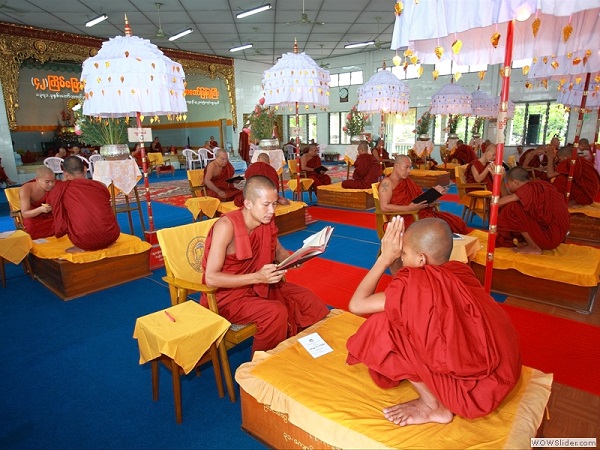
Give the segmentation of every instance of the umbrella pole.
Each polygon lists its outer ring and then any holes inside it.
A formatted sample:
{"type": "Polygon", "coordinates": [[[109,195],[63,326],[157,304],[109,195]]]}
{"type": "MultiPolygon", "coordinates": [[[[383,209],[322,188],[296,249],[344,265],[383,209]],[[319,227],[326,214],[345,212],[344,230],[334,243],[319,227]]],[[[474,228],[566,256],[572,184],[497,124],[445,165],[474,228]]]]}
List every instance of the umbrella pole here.
{"type": "MultiPolygon", "coordinates": [[[[146,240],[152,244],[156,243],[154,223],[149,186],[148,171],[148,161],[143,140],[143,133],[139,132],[142,158],[142,165],[144,180],[144,186],[148,212],[149,229],[146,232],[146,240]]],[[[142,127],[141,120],[141,115],[138,111],[136,114],[137,127],[140,131],[142,127]]]]}
{"type": "Polygon", "coordinates": [[[596,144],[598,140],[599,133],[600,127],[600,107],[597,111],[597,123],[595,131],[594,139],[593,143],[591,147],[592,157],[592,162],[593,160],[595,164],[596,162],[596,144]]]}
{"type": "Polygon", "coordinates": [[[571,163],[567,180],[565,199],[568,205],[571,190],[579,144],[580,136],[581,133],[584,115],[584,111],[586,104],[591,74],[589,71],[586,76],[578,117],[573,145],[573,149],[571,159],[571,163]]]}
{"type": "Polygon", "coordinates": [[[511,66],[513,45],[514,23],[515,18],[507,23],[507,33],[504,62],[504,65],[501,71],[502,81],[502,86],[500,98],[500,105],[497,125],[496,146],[496,154],[493,181],[492,197],[489,216],[489,230],[485,273],[484,288],[488,294],[491,290],[492,276],[496,238],[498,215],[498,203],[501,191],[502,175],[503,165],[502,167],[505,137],[505,130],[507,122],[511,66]]]}
{"type": "Polygon", "coordinates": [[[296,148],[297,170],[296,176],[297,178],[297,195],[298,201],[302,201],[302,190],[300,182],[301,177],[300,176],[300,171],[302,170],[301,166],[300,149],[299,126],[299,103],[295,101],[295,109],[296,131],[296,148]]]}

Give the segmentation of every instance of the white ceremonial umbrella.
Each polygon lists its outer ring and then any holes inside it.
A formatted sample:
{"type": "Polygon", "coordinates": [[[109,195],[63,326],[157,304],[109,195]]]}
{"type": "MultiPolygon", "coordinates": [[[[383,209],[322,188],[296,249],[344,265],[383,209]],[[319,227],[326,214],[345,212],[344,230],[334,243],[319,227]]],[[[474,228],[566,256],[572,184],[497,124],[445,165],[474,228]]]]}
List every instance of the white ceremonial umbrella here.
{"type": "MultiPolygon", "coordinates": [[[[472,115],[482,117],[490,117],[490,107],[492,99],[486,92],[482,91],[478,88],[477,90],[471,93],[472,97],[472,115]]],[[[497,114],[493,114],[494,118],[497,114]]]]}
{"type": "Polygon", "coordinates": [[[452,80],[451,83],[447,84],[440,89],[436,94],[432,95],[430,113],[436,115],[472,115],[472,95],[461,86],[452,80]]]}
{"type": "Polygon", "coordinates": [[[309,56],[303,52],[299,54],[297,41],[294,41],[294,53],[285,53],[274,66],[264,72],[262,82],[264,91],[265,105],[285,107],[294,107],[296,116],[296,152],[298,164],[297,178],[298,182],[298,198],[301,194],[300,176],[299,131],[299,106],[301,105],[325,108],[329,107],[329,90],[330,76],[329,71],[323,69],[309,56]]]}
{"type": "MultiPolygon", "coordinates": [[[[184,94],[184,72],[181,65],[173,61],[148,40],[133,36],[125,15],[125,36],[118,36],[103,43],[96,56],[90,57],[83,62],[81,80],[84,85],[85,98],[82,114],[102,118],[137,117],[137,127],[141,129],[142,116],[148,116],[154,118],[161,115],[175,116],[181,120],[181,114],[188,112],[184,94]]],[[[147,159],[142,134],[139,132],[143,164],[145,192],[149,218],[149,241],[156,242],[154,236],[154,222],[150,197],[147,159]]]]}
{"type": "Polygon", "coordinates": [[[501,74],[502,84],[496,141],[497,145],[492,202],[484,287],[490,292],[501,181],[501,166],[503,155],[509,95],[509,85],[512,61],[550,55],[566,55],[590,49],[597,50],[600,25],[600,0],[439,0],[435,2],[419,2],[398,0],[395,7],[396,19],[391,46],[393,51],[407,46],[417,55],[421,63],[435,63],[445,58],[466,65],[502,63],[501,74]]]}

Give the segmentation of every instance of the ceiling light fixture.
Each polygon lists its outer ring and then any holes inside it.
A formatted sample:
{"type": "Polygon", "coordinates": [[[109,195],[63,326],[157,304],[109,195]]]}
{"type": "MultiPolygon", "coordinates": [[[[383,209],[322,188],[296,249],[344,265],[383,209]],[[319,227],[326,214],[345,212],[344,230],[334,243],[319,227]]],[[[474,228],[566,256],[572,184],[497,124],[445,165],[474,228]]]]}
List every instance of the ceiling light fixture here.
{"type": "Polygon", "coordinates": [[[169,41],[173,41],[178,39],[193,32],[192,28],[188,28],[188,29],[182,31],[176,34],[168,39],[169,41]]]}
{"type": "Polygon", "coordinates": [[[86,27],[91,27],[109,18],[108,17],[106,14],[102,14],[93,19],[86,22],[86,27]]]}
{"type": "Polygon", "coordinates": [[[234,52],[243,50],[248,49],[253,47],[253,44],[251,43],[247,44],[245,44],[237,47],[233,47],[229,49],[230,52],[234,52]]]}
{"type": "Polygon", "coordinates": [[[239,13],[236,16],[236,18],[241,19],[261,12],[266,11],[271,9],[271,4],[267,4],[262,6],[239,13]]]}
{"type": "Polygon", "coordinates": [[[376,43],[373,41],[369,41],[367,42],[363,42],[347,44],[344,47],[344,48],[349,49],[365,47],[370,45],[374,45],[376,43]]]}

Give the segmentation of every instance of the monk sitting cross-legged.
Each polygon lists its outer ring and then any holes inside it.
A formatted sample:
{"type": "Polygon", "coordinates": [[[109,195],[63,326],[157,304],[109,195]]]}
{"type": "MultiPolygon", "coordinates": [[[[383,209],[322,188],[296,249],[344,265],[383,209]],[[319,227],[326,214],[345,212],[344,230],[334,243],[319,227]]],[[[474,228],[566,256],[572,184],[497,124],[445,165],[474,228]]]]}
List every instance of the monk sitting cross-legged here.
{"type": "Polygon", "coordinates": [[[543,250],[552,250],[564,241],[570,225],[570,216],[564,196],[550,182],[539,180],[529,180],[527,169],[520,167],[514,167],[506,174],[506,183],[508,188],[512,193],[501,198],[498,203],[500,209],[498,217],[497,238],[497,247],[511,247],[516,251],[523,253],[541,254],[543,250]],[[519,240],[519,245],[515,247],[513,239],[519,240]]]}
{"type": "Polygon", "coordinates": [[[36,169],[36,178],[24,184],[19,190],[21,212],[23,219],[25,229],[32,239],[37,239],[54,236],[54,219],[52,213],[52,209],[47,200],[48,193],[54,188],[56,181],[54,172],[49,168],[44,166],[36,169]]]}
{"type": "Polygon", "coordinates": [[[352,179],[342,181],[342,187],[348,189],[369,189],[373,183],[377,182],[382,172],[382,169],[380,164],[375,157],[375,156],[369,153],[369,147],[367,141],[361,141],[358,146],[358,156],[354,164],[354,169],[352,179]]]}
{"type": "Polygon", "coordinates": [[[306,176],[312,179],[313,183],[310,189],[317,195],[317,187],[323,185],[330,185],[332,182],[330,176],[321,171],[322,163],[320,156],[318,154],[318,144],[312,142],[308,147],[308,151],[301,156],[301,162],[300,160],[301,170],[306,171],[306,176]]]}
{"type": "Polygon", "coordinates": [[[223,149],[218,149],[215,155],[215,159],[207,165],[205,175],[205,184],[207,188],[207,195],[211,197],[217,198],[224,202],[234,200],[236,196],[242,196],[242,191],[234,187],[233,183],[226,181],[234,177],[235,171],[232,164],[228,161],[228,153],[223,149]]]}
{"type": "Polygon", "coordinates": [[[593,163],[583,157],[578,156],[572,161],[573,146],[565,146],[559,150],[556,156],[558,163],[554,168],[554,161],[555,157],[554,152],[547,152],[548,162],[548,167],[547,172],[548,178],[553,179],[553,185],[561,194],[566,195],[568,180],[572,164],[574,169],[572,182],[569,199],[569,203],[573,205],[589,205],[593,203],[595,198],[600,191],[600,177],[593,163]]]}
{"type": "Polygon", "coordinates": [[[372,314],[347,342],[347,364],[365,363],[373,380],[381,388],[391,388],[408,379],[419,395],[417,399],[384,408],[383,413],[388,420],[400,426],[432,422],[441,423],[451,422],[454,414],[470,419],[484,416],[495,410],[519,381],[521,366],[518,338],[508,316],[483,288],[468,265],[455,261],[449,261],[453,243],[451,231],[446,223],[438,219],[426,219],[418,221],[405,231],[402,218],[394,217],[388,226],[382,240],[381,253],[374,265],[358,286],[349,304],[350,311],[359,314],[372,314]],[[385,292],[374,292],[383,273],[399,258],[404,266],[395,273],[385,292]]]}
{"type": "MultiPolygon", "coordinates": [[[[270,159],[269,154],[262,152],[257,157],[257,161],[251,164],[244,174],[246,179],[247,180],[254,176],[261,175],[267,177],[277,188],[279,185],[279,177],[276,170],[270,165],[270,159]]],[[[243,206],[244,200],[243,195],[237,195],[234,200],[234,204],[239,207],[243,206]]],[[[289,200],[279,194],[278,199],[278,204],[285,205],[289,205],[289,200]]]]}
{"type": "MultiPolygon", "coordinates": [[[[379,193],[380,207],[382,212],[404,212],[418,210],[419,219],[430,217],[436,217],[442,219],[448,223],[454,233],[467,234],[467,229],[466,225],[462,219],[450,213],[444,212],[440,212],[434,209],[433,205],[424,201],[417,204],[413,203],[413,199],[422,194],[422,190],[414,181],[409,178],[412,163],[409,156],[401,155],[396,157],[392,173],[381,181],[379,188],[379,193]]],[[[414,220],[412,216],[405,216],[407,229],[412,224],[414,220]]],[[[447,189],[439,185],[434,188],[443,194],[446,193],[447,189]]]]}
{"type": "Polygon", "coordinates": [[[120,231],[110,200],[110,194],[106,186],[98,181],[87,179],[85,175],[85,168],[81,159],[75,156],[69,156],[64,160],[63,169],[65,181],[56,184],[53,190],[48,194],[47,199],[52,208],[54,218],[56,238],[66,235],[74,245],[65,251],[72,253],[77,252],[100,250],[108,247],[118,239],[120,231]]]}
{"type": "MultiPolygon", "coordinates": [[[[277,229],[274,220],[278,196],[277,190],[268,178],[261,176],[253,176],[247,180],[244,190],[244,208],[226,213],[214,224],[205,242],[205,251],[202,263],[204,270],[204,284],[217,288],[216,296],[220,314],[232,323],[256,323],[257,331],[254,337],[253,351],[265,351],[271,349],[284,340],[325,317],[328,313],[328,309],[319,298],[309,289],[283,281],[285,270],[279,270],[276,264],[289,256],[277,238],[277,229]]],[[[207,306],[207,300],[204,295],[200,303],[207,306]]]]}
{"type": "Polygon", "coordinates": [[[464,144],[463,140],[458,140],[456,146],[448,156],[448,161],[453,161],[451,160],[456,159],[459,163],[461,165],[467,164],[477,159],[476,154],[474,150],[471,146],[464,144]]]}

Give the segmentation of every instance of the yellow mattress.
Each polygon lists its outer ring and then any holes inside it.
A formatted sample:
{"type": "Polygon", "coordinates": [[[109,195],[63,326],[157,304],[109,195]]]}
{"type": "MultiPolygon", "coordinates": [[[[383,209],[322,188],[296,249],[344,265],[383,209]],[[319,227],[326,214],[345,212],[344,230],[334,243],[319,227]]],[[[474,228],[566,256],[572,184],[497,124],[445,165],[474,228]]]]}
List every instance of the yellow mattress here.
{"type": "Polygon", "coordinates": [[[384,407],[417,398],[417,394],[407,381],[392,389],[382,389],[375,385],[363,364],[346,365],[347,352],[345,346],[348,337],[353,335],[364,319],[350,313],[334,309],[328,317],[297,336],[284,341],[275,350],[255,353],[253,361],[241,365],[234,376],[243,389],[258,401],[277,413],[286,414],[291,423],[331,446],[342,448],[494,448],[528,448],[542,420],[545,406],[549,398],[552,376],[524,366],[520,381],[496,411],[482,418],[469,420],[457,417],[449,424],[430,424],[400,427],[385,419],[382,411],[384,407]],[[298,337],[316,332],[333,348],[332,352],[315,359],[297,342],[298,337]]]}
{"type": "Polygon", "coordinates": [[[73,246],[73,245],[66,235],[60,238],[51,237],[35,240],[31,252],[37,257],[44,259],[57,259],[69,261],[73,263],[86,263],[100,260],[108,258],[141,253],[150,249],[151,245],[135,236],[127,234],[121,233],[117,241],[107,248],[94,251],[88,251],[80,253],[67,253],[66,249],[73,246]]]}
{"type": "Polygon", "coordinates": [[[594,204],[583,206],[573,207],[569,207],[569,212],[572,214],[584,214],[584,215],[596,218],[600,218],[600,203],[592,203],[594,204]]]}
{"type": "Polygon", "coordinates": [[[367,189],[347,189],[342,187],[342,182],[337,182],[339,183],[335,183],[328,185],[322,185],[318,187],[318,190],[330,191],[343,192],[365,192],[369,194],[372,194],[372,190],[371,188],[367,189]]]}
{"type": "MultiPolygon", "coordinates": [[[[494,254],[494,269],[514,269],[526,275],[538,278],[561,282],[574,285],[589,287],[598,285],[600,278],[600,249],[586,246],[567,244],[561,244],[555,250],[544,250],[542,255],[519,254],[508,248],[496,248],[494,254]]],[[[488,233],[480,230],[473,230],[469,235],[478,238],[482,246],[475,256],[472,261],[485,266],[486,260],[488,233]]]]}
{"type": "Polygon", "coordinates": [[[438,177],[445,174],[446,173],[444,171],[436,170],[434,170],[412,169],[410,172],[410,176],[421,177],[438,177]]]}
{"type": "MultiPolygon", "coordinates": [[[[290,201],[289,205],[285,205],[277,204],[275,211],[275,216],[280,216],[292,212],[299,210],[307,206],[307,204],[303,202],[297,201],[290,201]]],[[[231,202],[223,202],[219,205],[218,210],[219,212],[224,213],[235,210],[240,208],[236,206],[232,200],[231,202]]]]}

